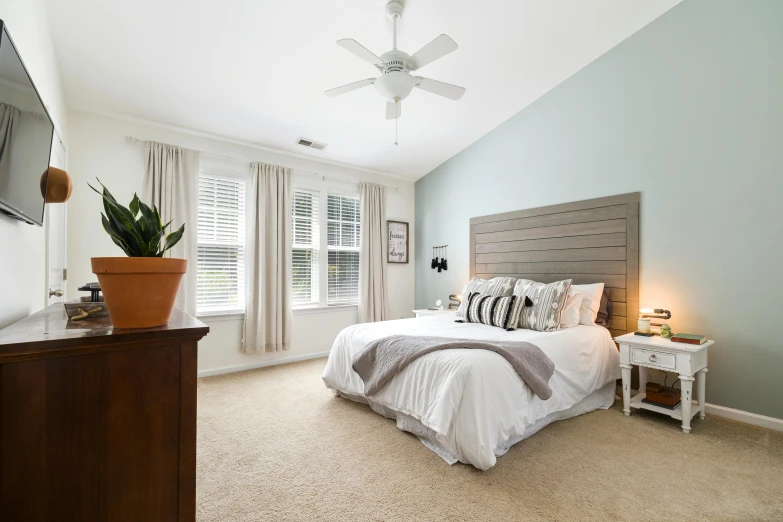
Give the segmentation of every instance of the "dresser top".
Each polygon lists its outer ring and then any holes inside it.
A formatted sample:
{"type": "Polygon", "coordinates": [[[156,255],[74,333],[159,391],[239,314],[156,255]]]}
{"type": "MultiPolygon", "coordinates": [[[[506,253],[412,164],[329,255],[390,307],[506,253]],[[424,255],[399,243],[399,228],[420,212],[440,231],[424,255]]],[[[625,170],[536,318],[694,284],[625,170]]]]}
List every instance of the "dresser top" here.
{"type": "Polygon", "coordinates": [[[624,335],[613,338],[619,344],[630,344],[640,346],[644,346],[652,348],[664,349],[670,351],[678,351],[692,353],[702,350],[711,346],[715,342],[709,339],[705,343],[698,345],[678,342],[674,342],[669,339],[660,337],[656,335],[651,337],[642,336],[638,336],[633,333],[629,333],[624,335]]]}
{"type": "Polygon", "coordinates": [[[77,323],[69,322],[63,304],[58,302],[0,331],[0,362],[12,359],[25,359],[45,356],[49,353],[61,355],[63,351],[72,351],[85,348],[102,348],[111,349],[112,346],[151,341],[197,340],[209,333],[209,326],[177,309],[173,310],[168,325],[154,328],[134,329],[116,329],[112,327],[109,317],[96,317],[77,323]]]}

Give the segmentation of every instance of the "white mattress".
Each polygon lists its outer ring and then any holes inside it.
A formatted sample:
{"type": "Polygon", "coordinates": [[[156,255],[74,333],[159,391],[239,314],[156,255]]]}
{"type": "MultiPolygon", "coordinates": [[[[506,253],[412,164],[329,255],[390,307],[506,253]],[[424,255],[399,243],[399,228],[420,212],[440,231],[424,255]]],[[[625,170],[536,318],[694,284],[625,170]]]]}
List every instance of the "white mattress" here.
{"type": "Polygon", "coordinates": [[[512,332],[480,324],[454,322],[453,316],[430,316],[421,318],[354,325],[343,330],[335,340],[323,377],[327,386],[347,397],[369,403],[375,411],[391,417],[389,410],[411,418],[418,422],[407,422],[403,416],[396,416],[401,428],[419,435],[429,447],[448,460],[455,459],[482,469],[490,469],[509,446],[525,437],[527,428],[548,417],[555,421],[556,414],[573,408],[575,415],[585,412],[574,406],[619,377],[619,355],[608,331],[600,326],[578,326],[557,332],[546,333],[520,329],[512,332]],[[393,334],[421,335],[471,339],[528,341],[540,347],[555,363],[555,371],[549,383],[554,393],[549,400],[543,401],[533,394],[503,357],[487,350],[456,349],[437,351],[414,361],[368,401],[364,396],[362,380],[352,369],[352,360],[370,341],[393,334]]]}

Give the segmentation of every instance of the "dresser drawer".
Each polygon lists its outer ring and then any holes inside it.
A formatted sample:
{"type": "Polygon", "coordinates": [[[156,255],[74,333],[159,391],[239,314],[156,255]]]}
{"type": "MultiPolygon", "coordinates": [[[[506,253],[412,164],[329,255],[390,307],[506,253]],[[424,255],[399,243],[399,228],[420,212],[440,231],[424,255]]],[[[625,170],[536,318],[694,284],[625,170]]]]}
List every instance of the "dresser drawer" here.
{"type": "Polygon", "coordinates": [[[632,348],[631,360],[633,364],[639,364],[647,366],[657,367],[669,369],[676,369],[676,358],[675,354],[646,349],[632,348]]]}

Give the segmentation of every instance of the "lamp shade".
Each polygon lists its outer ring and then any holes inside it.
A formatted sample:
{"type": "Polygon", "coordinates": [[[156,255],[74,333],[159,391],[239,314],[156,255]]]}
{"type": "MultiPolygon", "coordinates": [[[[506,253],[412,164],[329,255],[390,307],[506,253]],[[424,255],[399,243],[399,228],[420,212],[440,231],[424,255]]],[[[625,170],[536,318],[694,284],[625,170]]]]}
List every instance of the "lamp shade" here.
{"type": "Polygon", "coordinates": [[[41,177],[40,184],[41,195],[44,196],[46,203],[65,203],[69,198],[72,191],[72,182],[70,177],[67,172],[61,169],[49,166],[48,171],[48,181],[47,178],[47,172],[44,172],[41,177]]]}

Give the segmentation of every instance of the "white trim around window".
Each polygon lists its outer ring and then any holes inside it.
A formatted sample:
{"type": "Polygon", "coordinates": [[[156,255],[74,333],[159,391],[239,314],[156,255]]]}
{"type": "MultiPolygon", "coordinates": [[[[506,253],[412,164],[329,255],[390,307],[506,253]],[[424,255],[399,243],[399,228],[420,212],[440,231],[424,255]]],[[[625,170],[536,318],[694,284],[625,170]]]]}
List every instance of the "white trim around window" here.
{"type": "MultiPolygon", "coordinates": [[[[306,314],[358,310],[358,291],[356,302],[337,302],[330,305],[328,301],[329,287],[329,277],[328,253],[330,249],[334,250],[335,246],[329,247],[328,228],[328,208],[329,194],[359,199],[358,188],[350,187],[354,190],[346,190],[346,183],[313,182],[309,180],[310,176],[304,175],[297,176],[294,171],[294,193],[299,190],[316,195],[318,199],[318,255],[317,278],[317,301],[306,304],[295,304],[292,309],[295,315],[306,314]]],[[[358,252],[358,242],[355,248],[358,252]]]]}

